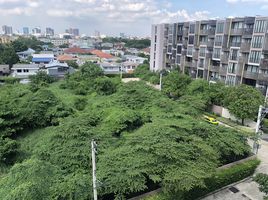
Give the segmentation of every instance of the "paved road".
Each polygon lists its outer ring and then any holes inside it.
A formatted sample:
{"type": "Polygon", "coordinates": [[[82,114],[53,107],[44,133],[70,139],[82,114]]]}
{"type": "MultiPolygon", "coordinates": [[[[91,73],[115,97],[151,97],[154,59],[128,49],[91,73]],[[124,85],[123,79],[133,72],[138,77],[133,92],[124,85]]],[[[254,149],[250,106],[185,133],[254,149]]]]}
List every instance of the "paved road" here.
{"type": "MultiPolygon", "coordinates": [[[[202,199],[205,200],[263,200],[264,195],[265,194],[259,191],[257,183],[256,183],[250,179],[246,181],[245,181],[234,186],[234,188],[238,190],[232,191],[231,192],[232,188],[228,188],[212,195],[202,199]]],[[[256,173],[264,173],[268,174],[268,142],[263,140],[261,142],[261,148],[258,153],[257,157],[261,160],[261,164],[259,166],[256,170],[256,173]]],[[[252,141],[249,141],[249,143],[252,147],[252,141]]]]}

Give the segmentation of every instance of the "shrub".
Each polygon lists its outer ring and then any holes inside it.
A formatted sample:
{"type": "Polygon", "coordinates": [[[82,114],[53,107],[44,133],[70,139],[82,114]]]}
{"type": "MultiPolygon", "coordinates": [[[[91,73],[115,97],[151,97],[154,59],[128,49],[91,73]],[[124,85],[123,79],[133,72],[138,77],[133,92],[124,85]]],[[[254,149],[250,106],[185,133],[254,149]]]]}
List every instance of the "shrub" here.
{"type": "Polygon", "coordinates": [[[74,106],[76,109],[81,111],[84,110],[87,104],[87,99],[83,97],[80,97],[76,98],[74,102],[74,106]]]}
{"type": "Polygon", "coordinates": [[[187,193],[185,194],[185,198],[186,200],[190,200],[198,198],[223,187],[233,183],[244,179],[252,175],[257,167],[260,163],[260,161],[256,159],[252,160],[248,160],[243,163],[238,164],[226,169],[221,169],[215,172],[215,173],[211,178],[205,179],[205,182],[206,188],[195,188],[191,190],[187,193]]]}
{"type": "Polygon", "coordinates": [[[9,77],[1,77],[0,80],[0,82],[3,82],[7,84],[13,84],[21,82],[20,81],[20,79],[19,78],[9,77]]]}
{"type": "Polygon", "coordinates": [[[99,95],[108,95],[112,94],[116,92],[116,87],[115,83],[109,78],[105,77],[103,78],[97,78],[95,81],[94,88],[99,95]]]}
{"type": "MultiPolygon", "coordinates": [[[[260,190],[266,194],[267,196],[268,194],[268,175],[266,174],[265,174],[259,173],[261,174],[257,174],[255,178],[254,176],[254,181],[256,181],[260,186],[260,190]]],[[[268,197],[266,197],[267,198],[268,200],[268,197]]]]}

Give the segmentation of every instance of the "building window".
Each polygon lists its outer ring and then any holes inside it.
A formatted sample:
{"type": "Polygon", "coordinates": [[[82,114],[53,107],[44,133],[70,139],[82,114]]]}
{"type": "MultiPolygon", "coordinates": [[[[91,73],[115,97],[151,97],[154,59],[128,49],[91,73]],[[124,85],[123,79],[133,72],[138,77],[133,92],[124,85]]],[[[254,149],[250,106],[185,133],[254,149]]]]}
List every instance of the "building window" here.
{"type": "Polygon", "coordinates": [[[243,22],[233,22],[232,25],[232,29],[239,29],[243,28],[243,22]]]}
{"type": "Polygon", "coordinates": [[[228,73],[236,74],[234,73],[236,73],[237,63],[229,63],[228,68],[228,73]]]}
{"type": "Polygon", "coordinates": [[[206,53],[206,47],[201,47],[199,53],[200,58],[201,57],[205,57],[206,53]]]}
{"type": "Polygon", "coordinates": [[[241,36],[234,36],[230,38],[230,46],[236,47],[240,47],[241,43],[241,36]]]}
{"type": "Polygon", "coordinates": [[[182,46],[178,45],[177,48],[177,54],[181,54],[182,50],[182,46]]]}
{"type": "Polygon", "coordinates": [[[220,59],[221,52],[221,48],[215,48],[213,52],[213,58],[220,59]]]}
{"type": "Polygon", "coordinates": [[[208,41],[208,37],[206,36],[200,36],[200,43],[207,43],[208,41]]]}
{"type": "Polygon", "coordinates": [[[193,52],[193,47],[192,46],[188,46],[187,51],[187,56],[192,56],[193,52]]]}
{"type": "Polygon", "coordinates": [[[238,60],[238,50],[236,49],[231,49],[231,53],[230,60],[236,60],[234,61],[238,60]]]}
{"type": "Polygon", "coordinates": [[[235,85],[235,76],[227,75],[226,82],[227,85],[235,85]]]}
{"type": "Polygon", "coordinates": [[[180,64],[181,57],[180,56],[176,56],[176,63],[179,64],[180,64]]]}
{"type": "Polygon", "coordinates": [[[249,72],[258,73],[258,66],[248,65],[245,66],[245,71],[249,72]]]}
{"type": "Polygon", "coordinates": [[[157,41],[157,35],[155,35],[155,44],[157,41]]]}
{"type": "Polygon", "coordinates": [[[216,29],[216,33],[223,33],[224,31],[224,22],[220,22],[222,23],[218,23],[216,29]]]}
{"type": "Polygon", "coordinates": [[[261,58],[261,51],[251,51],[250,55],[249,62],[254,63],[259,63],[261,58]]]}
{"type": "Polygon", "coordinates": [[[23,71],[21,69],[17,69],[17,73],[21,73],[23,71]]]}
{"type": "Polygon", "coordinates": [[[199,68],[204,68],[205,60],[206,59],[199,59],[199,65],[198,63],[199,68]]]}
{"type": "Polygon", "coordinates": [[[252,40],[252,48],[262,48],[263,40],[264,37],[262,36],[254,36],[252,40]]]}
{"type": "Polygon", "coordinates": [[[257,20],[254,27],[254,32],[257,33],[264,33],[265,31],[266,25],[266,21],[262,20],[257,20]]]}
{"type": "Polygon", "coordinates": [[[191,45],[195,44],[194,43],[194,36],[189,36],[188,44],[189,43],[191,45]]]}
{"type": "Polygon", "coordinates": [[[194,34],[195,32],[195,24],[191,24],[190,27],[189,32],[190,34],[194,34]]]}
{"type": "Polygon", "coordinates": [[[29,71],[29,69],[23,69],[24,74],[25,73],[28,73],[29,71]]]}
{"type": "Polygon", "coordinates": [[[217,35],[215,38],[215,46],[222,46],[223,36],[217,35]]]}

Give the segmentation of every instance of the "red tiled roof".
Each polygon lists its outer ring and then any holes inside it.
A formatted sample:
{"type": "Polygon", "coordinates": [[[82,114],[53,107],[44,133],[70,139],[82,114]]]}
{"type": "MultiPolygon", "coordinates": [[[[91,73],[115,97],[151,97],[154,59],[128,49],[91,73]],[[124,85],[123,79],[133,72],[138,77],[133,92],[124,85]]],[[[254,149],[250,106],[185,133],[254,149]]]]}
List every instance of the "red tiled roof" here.
{"type": "Polygon", "coordinates": [[[143,52],[150,53],[150,47],[142,49],[143,52]]]}
{"type": "Polygon", "coordinates": [[[100,58],[104,58],[109,59],[114,57],[110,54],[105,53],[99,50],[93,50],[89,52],[99,57],[100,58]]]}
{"type": "Polygon", "coordinates": [[[68,61],[75,60],[77,59],[70,55],[59,55],[57,58],[58,61],[68,61]]]}
{"type": "Polygon", "coordinates": [[[69,48],[65,50],[64,49],[64,53],[71,54],[89,54],[90,52],[90,50],[80,49],[82,48],[76,47],[73,47],[69,48]]]}

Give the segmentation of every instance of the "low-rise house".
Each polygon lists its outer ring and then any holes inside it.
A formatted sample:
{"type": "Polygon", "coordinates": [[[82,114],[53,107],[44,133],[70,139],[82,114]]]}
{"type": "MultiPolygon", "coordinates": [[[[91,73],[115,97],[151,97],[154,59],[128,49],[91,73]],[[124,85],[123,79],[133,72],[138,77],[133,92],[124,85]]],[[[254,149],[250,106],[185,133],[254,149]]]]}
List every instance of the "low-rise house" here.
{"type": "Polygon", "coordinates": [[[57,58],[57,59],[60,63],[64,63],[70,61],[76,61],[77,59],[77,57],[75,56],[65,54],[63,55],[59,55],[57,58]]]}
{"type": "Polygon", "coordinates": [[[44,69],[48,75],[58,78],[64,78],[65,75],[68,74],[74,73],[76,71],[71,67],[69,67],[67,63],[61,63],[57,61],[54,61],[50,63],[45,65],[44,69]]]}
{"type": "Polygon", "coordinates": [[[47,64],[54,60],[54,54],[33,54],[32,57],[33,55],[32,62],[35,64],[47,64]]]}
{"type": "Polygon", "coordinates": [[[30,48],[29,47],[26,51],[18,52],[17,55],[18,55],[20,60],[26,60],[27,59],[35,53],[35,50],[34,50],[30,48]]]}
{"type": "Polygon", "coordinates": [[[77,47],[70,47],[72,48],[65,49],[64,52],[65,54],[74,55],[86,55],[91,54],[91,51],[89,50],[84,49],[77,47]]]}
{"type": "Polygon", "coordinates": [[[99,65],[103,71],[105,75],[106,74],[120,74],[122,69],[122,73],[125,73],[125,71],[121,64],[119,63],[114,63],[102,62],[104,63],[99,63],[99,65]]]}
{"type": "Polygon", "coordinates": [[[107,43],[102,43],[101,46],[103,49],[109,49],[113,48],[113,43],[111,43],[105,42],[107,43]]]}
{"type": "Polygon", "coordinates": [[[15,64],[11,69],[11,73],[12,77],[23,79],[28,79],[30,75],[36,75],[39,70],[40,70],[41,66],[42,65],[36,64],[15,64]]]}
{"type": "Polygon", "coordinates": [[[126,73],[133,73],[135,69],[136,69],[139,64],[138,63],[130,62],[124,62],[123,64],[122,62],[123,68],[124,68],[126,73]]]}
{"type": "Polygon", "coordinates": [[[6,76],[10,74],[10,72],[9,65],[0,65],[0,76],[6,76]]]}
{"type": "Polygon", "coordinates": [[[140,57],[132,55],[126,55],[123,57],[123,61],[124,60],[127,62],[131,62],[141,64],[143,64],[144,61],[149,59],[141,57],[140,57]]]}
{"type": "Polygon", "coordinates": [[[111,59],[115,57],[113,56],[112,55],[99,50],[92,50],[91,53],[92,54],[97,56],[101,59],[111,59]]]}

